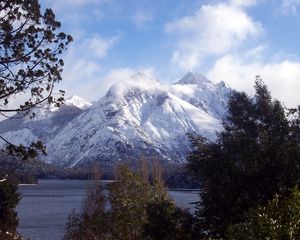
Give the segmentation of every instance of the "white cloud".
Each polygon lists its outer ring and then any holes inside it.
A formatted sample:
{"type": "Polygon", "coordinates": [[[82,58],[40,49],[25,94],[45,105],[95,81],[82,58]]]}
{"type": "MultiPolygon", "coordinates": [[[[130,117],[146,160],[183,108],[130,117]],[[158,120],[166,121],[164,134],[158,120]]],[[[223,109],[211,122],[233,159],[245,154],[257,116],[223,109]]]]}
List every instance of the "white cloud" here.
{"type": "Polygon", "coordinates": [[[68,94],[69,96],[75,94],[89,100],[98,100],[103,96],[104,96],[111,86],[117,82],[123,79],[127,79],[134,74],[134,70],[129,68],[116,68],[118,69],[113,69],[108,72],[105,76],[100,76],[104,74],[102,73],[104,72],[99,71],[97,76],[93,76],[93,79],[87,83],[84,81],[81,82],[81,84],[78,84],[70,88],[70,93],[68,94]]]}
{"type": "Polygon", "coordinates": [[[257,4],[258,0],[231,0],[229,1],[230,5],[238,7],[248,7],[253,6],[257,4]]]}
{"type": "Polygon", "coordinates": [[[63,81],[65,85],[72,85],[81,84],[83,83],[88,84],[88,82],[94,79],[97,75],[101,73],[102,68],[100,63],[97,62],[84,57],[82,58],[78,58],[80,57],[74,55],[70,55],[65,58],[65,65],[63,75],[63,81]]]}
{"type": "Polygon", "coordinates": [[[140,9],[139,10],[138,9],[134,15],[133,15],[132,19],[135,25],[140,28],[141,27],[142,27],[147,23],[153,21],[153,17],[150,13],[140,9]]]}
{"type": "MultiPolygon", "coordinates": [[[[155,69],[151,68],[152,67],[146,68],[136,69],[130,68],[126,67],[128,68],[118,68],[112,69],[95,84],[99,87],[94,89],[98,89],[98,95],[100,92],[100,96],[103,96],[109,89],[112,85],[118,82],[129,79],[131,77],[138,72],[142,72],[149,75],[154,76],[155,69]]],[[[98,97],[99,99],[99,94],[98,97]]]]}
{"type": "Polygon", "coordinates": [[[207,74],[209,78],[217,82],[223,80],[235,89],[245,91],[250,94],[255,93],[253,88],[255,77],[256,75],[260,75],[268,86],[274,98],[284,102],[289,107],[293,107],[300,104],[300,97],[299,93],[300,85],[300,62],[287,60],[274,63],[252,62],[245,61],[241,56],[229,54],[218,59],[213,67],[207,74]]]}
{"type": "Polygon", "coordinates": [[[82,43],[83,48],[87,48],[85,49],[87,50],[89,55],[91,56],[93,55],[100,59],[101,59],[107,56],[108,51],[119,41],[119,36],[115,36],[111,38],[107,39],[105,39],[99,36],[94,36],[94,37],[87,39],[82,43]]]}
{"type": "Polygon", "coordinates": [[[253,48],[248,50],[244,52],[245,57],[250,58],[256,60],[261,60],[263,53],[268,47],[268,44],[263,44],[259,45],[253,48]]]}
{"type": "Polygon", "coordinates": [[[118,41],[120,36],[116,36],[109,38],[105,39],[98,35],[94,36],[89,38],[85,38],[81,42],[78,38],[78,43],[74,42],[68,50],[64,58],[65,64],[63,74],[63,81],[59,84],[58,88],[61,89],[66,90],[67,95],[74,94],[81,95],[81,89],[84,93],[84,97],[90,100],[92,100],[95,95],[96,89],[93,90],[94,82],[98,80],[103,73],[102,61],[107,57],[109,52],[118,41]],[[90,84],[93,87],[89,87],[90,84]],[[88,89],[90,90],[83,90],[88,89]]]}
{"type": "Polygon", "coordinates": [[[70,48],[69,48],[65,57],[64,58],[65,63],[63,77],[67,81],[80,80],[82,74],[86,78],[89,76],[93,76],[100,68],[101,70],[100,61],[107,57],[109,50],[119,41],[119,36],[115,36],[107,39],[105,39],[98,35],[89,38],[85,38],[82,42],[79,38],[77,42],[72,43],[70,48]]]}
{"type": "Polygon", "coordinates": [[[173,53],[172,59],[173,63],[178,65],[184,69],[191,69],[200,65],[202,60],[209,55],[218,56],[229,52],[239,47],[247,40],[251,37],[257,37],[262,31],[261,24],[254,22],[251,18],[243,9],[236,6],[236,5],[220,3],[216,5],[204,5],[193,15],[184,17],[180,19],[166,24],[164,31],[177,37],[176,44],[176,48],[173,53]]]}
{"type": "MultiPolygon", "coordinates": [[[[87,83],[84,77],[80,84],[72,85],[68,84],[67,96],[71,96],[71,95],[75,94],[89,100],[98,100],[107,93],[107,92],[112,85],[120,81],[128,79],[139,71],[147,73],[153,75],[154,71],[152,68],[139,69],[127,68],[116,68],[110,70],[107,74],[103,75],[103,71],[98,71],[98,76],[94,76],[93,80],[87,83]]],[[[89,74],[90,70],[87,70],[87,74],[89,74]]]]}
{"type": "Polygon", "coordinates": [[[297,13],[298,9],[300,6],[300,0],[282,0],[281,7],[282,12],[286,14],[293,13],[297,13]]]}

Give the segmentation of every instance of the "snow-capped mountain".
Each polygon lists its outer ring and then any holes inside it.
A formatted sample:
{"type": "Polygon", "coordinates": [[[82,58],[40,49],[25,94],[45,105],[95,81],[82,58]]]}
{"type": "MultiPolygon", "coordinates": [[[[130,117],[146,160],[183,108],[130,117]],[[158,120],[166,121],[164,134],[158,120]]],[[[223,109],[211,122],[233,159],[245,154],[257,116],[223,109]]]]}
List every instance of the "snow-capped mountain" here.
{"type": "Polygon", "coordinates": [[[24,132],[24,140],[33,139],[35,135],[45,141],[49,155],[43,160],[60,165],[68,166],[85,165],[97,161],[103,166],[111,166],[120,161],[129,161],[134,162],[142,158],[158,158],[172,163],[184,162],[190,146],[186,133],[196,133],[206,136],[209,140],[214,140],[216,131],[221,130],[221,118],[226,112],[225,108],[228,96],[231,90],[224,82],[214,84],[202,75],[190,72],[181,79],[172,85],[165,85],[159,82],[153,77],[143,73],[139,73],[128,79],[123,79],[111,87],[109,91],[99,101],[92,105],[77,97],[70,98],[71,105],[67,100],[65,105],[61,109],[46,113],[52,116],[40,119],[37,125],[34,121],[23,123],[23,127],[3,132],[3,121],[0,125],[0,133],[4,133],[4,137],[21,136],[24,132]],[[75,115],[70,110],[73,106],[78,111],[75,115]],[[46,128],[41,126],[45,123],[46,128]]]}

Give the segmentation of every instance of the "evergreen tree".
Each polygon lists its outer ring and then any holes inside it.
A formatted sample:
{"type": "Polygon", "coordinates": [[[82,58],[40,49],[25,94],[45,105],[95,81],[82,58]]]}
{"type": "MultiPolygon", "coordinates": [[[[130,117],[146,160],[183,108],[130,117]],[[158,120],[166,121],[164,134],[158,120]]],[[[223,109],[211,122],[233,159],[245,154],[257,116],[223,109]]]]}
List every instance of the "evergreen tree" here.
{"type": "Polygon", "coordinates": [[[16,236],[16,229],[18,225],[17,212],[16,214],[15,208],[20,200],[20,195],[17,191],[17,185],[8,181],[2,181],[4,182],[0,182],[0,239],[13,239],[12,235],[13,236],[16,236]]]}
{"type": "Polygon", "coordinates": [[[266,204],[276,194],[288,197],[291,188],[300,183],[300,153],[296,135],[299,128],[292,125],[287,118],[282,104],[278,101],[273,101],[265,84],[258,78],[255,85],[256,93],[253,100],[243,92],[233,92],[229,99],[228,108],[228,115],[223,123],[224,130],[219,133],[217,142],[209,142],[201,137],[193,137],[192,141],[195,147],[195,151],[188,158],[190,171],[197,177],[201,185],[200,201],[198,205],[198,218],[204,234],[214,237],[224,237],[229,225],[243,221],[244,213],[251,208],[266,204]]]}

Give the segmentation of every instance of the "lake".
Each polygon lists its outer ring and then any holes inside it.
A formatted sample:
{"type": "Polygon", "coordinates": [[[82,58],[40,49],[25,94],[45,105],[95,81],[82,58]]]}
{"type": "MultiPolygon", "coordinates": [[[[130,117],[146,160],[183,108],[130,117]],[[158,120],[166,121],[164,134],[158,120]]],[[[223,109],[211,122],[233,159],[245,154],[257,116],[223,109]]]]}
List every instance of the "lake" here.
{"type": "MultiPolygon", "coordinates": [[[[39,185],[20,185],[19,188],[22,198],[17,208],[19,223],[18,231],[25,239],[36,240],[61,240],[63,236],[68,215],[75,208],[80,209],[82,201],[86,191],[86,187],[89,181],[79,180],[39,180],[39,185]]],[[[175,201],[177,205],[184,208],[188,208],[193,212],[194,205],[190,203],[198,201],[198,194],[196,191],[180,190],[169,190],[169,195],[175,201]]]]}

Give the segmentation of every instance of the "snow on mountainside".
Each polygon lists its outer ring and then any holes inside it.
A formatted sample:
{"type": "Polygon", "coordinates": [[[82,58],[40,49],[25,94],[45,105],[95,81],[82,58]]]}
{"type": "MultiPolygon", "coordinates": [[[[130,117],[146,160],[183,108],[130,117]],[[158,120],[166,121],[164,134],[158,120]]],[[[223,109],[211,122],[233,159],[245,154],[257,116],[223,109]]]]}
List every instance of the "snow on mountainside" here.
{"type": "MultiPolygon", "coordinates": [[[[47,142],[67,123],[87,109],[93,104],[77,96],[73,96],[65,101],[65,104],[58,108],[51,107],[47,108],[37,108],[33,110],[36,114],[35,118],[31,119],[28,117],[22,117],[22,114],[17,114],[11,119],[7,119],[0,122],[0,134],[7,139],[17,144],[21,144],[26,145],[30,144],[30,142],[38,140],[42,140],[43,142],[47,142]]],[[[1,148],[5,143],[1,140],[0,144],[1,148]]]]}
{"type": "Polygon", "coordinates": [[[222,80],[219,84],[214,84],[205,77],[199,74],[193,72],[189,72],[181,79],[176,83],[170,86],[169,91],[175,95],[197,107],[197,108],[201,108],[210,114],[214,116],[219,119],[223,117],[226,112],[227,98],[231,90],[222,80]]]}
{"type": "Polygon", "coordinates": [[[78,108],[82,110],[85,110],[92,106],[92,103],[78,96],[74,95],[73,96],[65,101],[65,105],[69,106],[73,106],[78,108]]]}
{"type": "MultiPolygon", "coordinates": [[[[185,134],[190,133],[196,133],[206,136],[209,140],[214,140],[216,131],[221,129],[221,119],[226,112],[225,107],[231,89],[222,82],[218,84],[214,84],[200,74],[190,72],[177,82],[170,85],[161,84],[153,77],[143,73],[139,73],[128,79],[123,79],[112,87],[100,100],[92,105],[75,96],[57,111],[52,112],[53,116],[38,121],[38,125],[33,122],[28,123],[18,129],[11,129],[7,134],[17,134],[10,131],[24,131],[24,135],[32,137],[28,131],[45,141],[48,151],[48,156],[43,160],[65,166],[85,165],[97,161],[103,166],[111,166],[122,160],[134,162],[142,157],[162,159],[166,162],[184,162],[190,148],[189,140],[185,134]],[[75,113],[71,111],[72,107],[76,109],[75,113]]],[[[3,132],[3,123],[0,123],[0,133],[3,132]]]]}
{"type": "Polygon", "coordinates": [[[130,79],[124,79],[111,87],[107,94],[96,103],[87,111],[72,121],[48,143],[49,155],[47,161],[70,166],[85,164],[95,161],[100,161],[103,166],[109,166],[121,160],[135,161],[143,157],[161,158],[173,162],[184,162],[189,149],[189,143],[186,133],[197,133],[205,136],[212,140],[215,140],[215,132],[221,128],[219,111],[214,112],[214,104],[219,102],[211,97],[225,96],[230,90],[224,86],[224,94],[219,94],[221,88],[214,86],[208,79],[196,90],[197,86],[180,82],[174,85],[163,85],[150,76],[139,72],[130,79]],[[199,105],[190,103],[199,96],[201,91],[205,97],[198,99],[199,105]],[[201,107],[200,103],[205,105],[209,111],[201,107]],[[184,97],[191,102],[185,100],[180,97],[184,97]]]}
{"type": "MultiPolygon", "coordinates": [[[[22,129],[5,133],[1,136],[3,137],[8,141],[15,144],[16,145],[21,145],[19,144],[27,145],[32,142],[38,140],[38,138],[37,136],[33,134],[31,130],[27,128],[23,128],[25,129],[22,129]]],[[[5,145],[5,143],[2,139],[0,142],[0,146],[2,149],[5,145]]]]}

